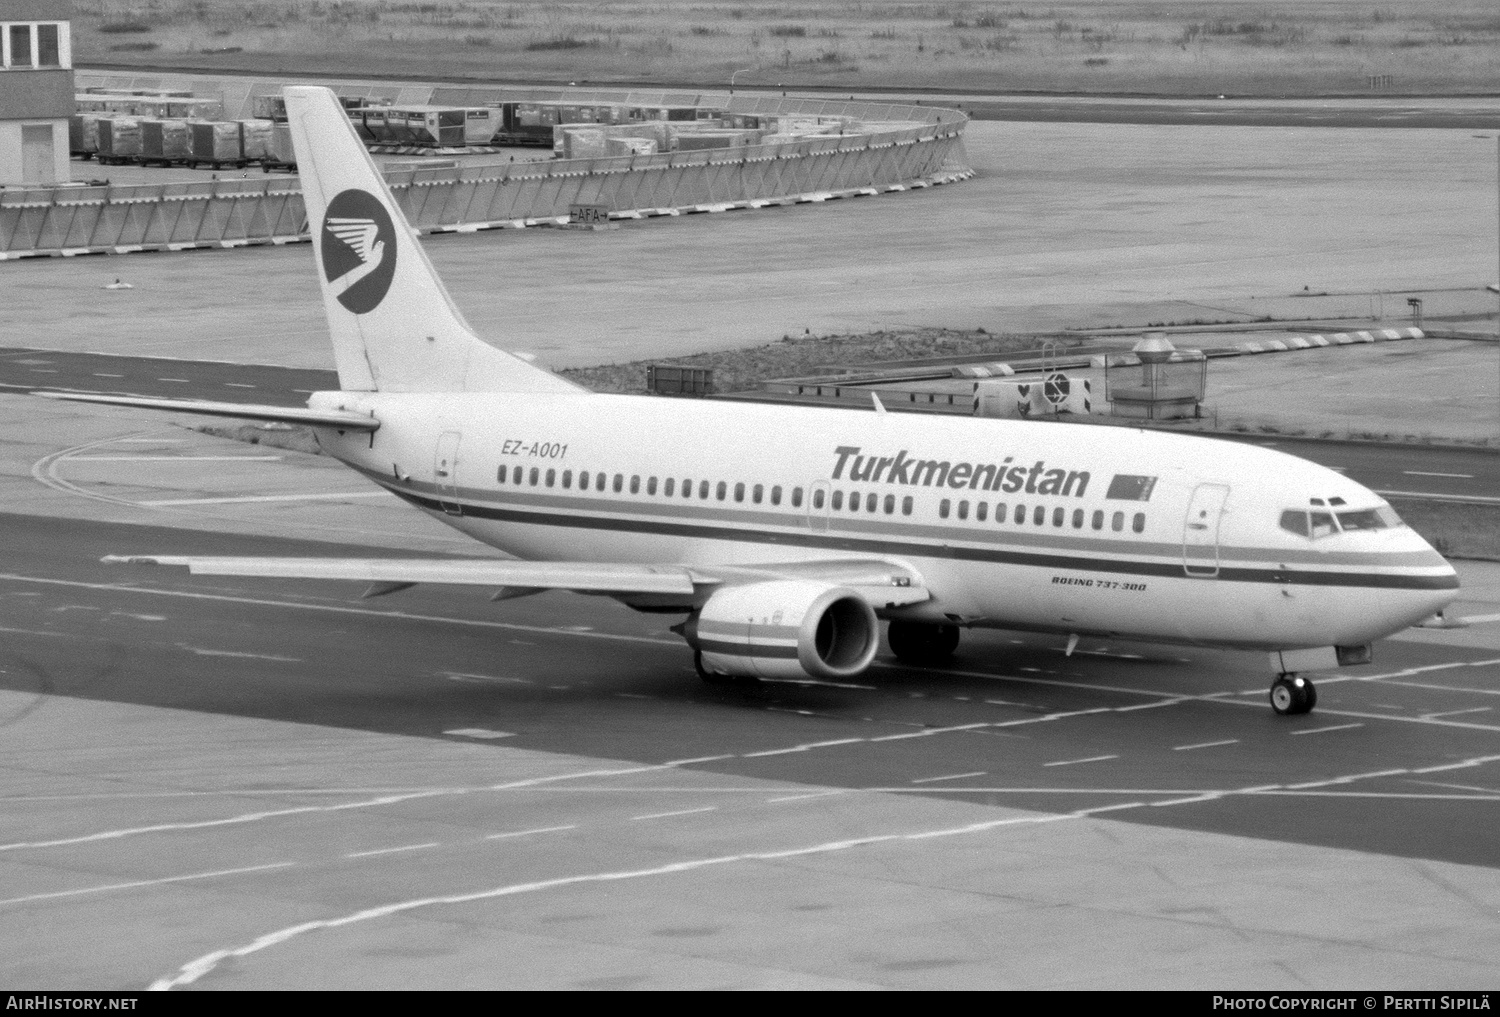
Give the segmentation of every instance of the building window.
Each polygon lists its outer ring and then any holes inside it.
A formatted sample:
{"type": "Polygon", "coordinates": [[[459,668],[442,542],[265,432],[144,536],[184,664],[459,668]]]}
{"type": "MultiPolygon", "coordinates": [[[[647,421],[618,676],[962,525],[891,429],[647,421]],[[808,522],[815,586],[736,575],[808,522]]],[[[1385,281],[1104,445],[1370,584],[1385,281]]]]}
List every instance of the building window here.
{"type": "Polygon", "coordinates": [[[32,25],[11,25],[8,30],[10,54],[9,66],[29,68],[33,66],[31,41],[32,37],[32,25]]]}
{"type": "Polygon", "coordinates": [[[61,68],[71,66],[70,37],[69,26],[65,23],[0,23],[0,51],[4,54],[3,66],[14,69],[61,68]]]}
{"type": "Polygon", "coordinates": [[[37,29],[37,66],[44,67],[61,67],[60,26],[55,24],[38,24],[37,29]]]}

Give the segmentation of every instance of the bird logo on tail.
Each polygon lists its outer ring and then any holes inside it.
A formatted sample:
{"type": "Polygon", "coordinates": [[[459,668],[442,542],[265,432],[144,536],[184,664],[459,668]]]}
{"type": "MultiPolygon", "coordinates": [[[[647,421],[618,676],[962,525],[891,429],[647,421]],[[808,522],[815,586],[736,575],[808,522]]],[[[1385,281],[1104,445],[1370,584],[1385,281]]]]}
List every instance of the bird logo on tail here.
{"type": "Polygon", "coordinates": [[[330,202],[324,220],[321,247],[321,258],[329,287],[341,305],[355,314],[367,314],[381,303],[393,279],[396,257],[396,238],[393,224],[385,208],[374,196],[363,190],[351,189],[342,192],[330,202]]]}

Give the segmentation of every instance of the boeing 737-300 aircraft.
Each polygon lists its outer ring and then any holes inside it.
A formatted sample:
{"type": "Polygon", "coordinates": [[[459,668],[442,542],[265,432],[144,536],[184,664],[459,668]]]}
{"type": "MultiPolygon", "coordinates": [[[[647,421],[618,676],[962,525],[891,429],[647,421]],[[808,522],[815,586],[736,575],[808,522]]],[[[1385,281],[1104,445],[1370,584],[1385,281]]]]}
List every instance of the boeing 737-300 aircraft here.
{"type": "Polygon", "coordinates": [[[325,451],[379,486],[468,535],[521,560],[153,557],[114,559],[186,566],[194,574],[362,580],[373,595],[427,582],[498,587],[497,599],[557,588],[610,596],[638,610],[682,614],[681,632],[709,681],[779,676],[850,679],[871,665],[886,618],[890,648],[901,661],[937,664],[954,652],[962,628],[978,626],[1057,634],[1071,650],[1083,636],[1269,651],[1275,677],[1269,699],[1277,714],[1304,713],[1315,705],[1315,689],[1300,671],[1368,662],[1372,642],[1442,611],[1459,589],[1455,571],[1377,495],[1333,471],[1276,451],[1223,441],[1121,428],[920,416],[836,409],[593,394],[476,338],[453,303],[332,91],[300,86],[284,90],[341,390],[312,394],[305,408],[52,393],[57,398],[305,424],[325,451]]]}

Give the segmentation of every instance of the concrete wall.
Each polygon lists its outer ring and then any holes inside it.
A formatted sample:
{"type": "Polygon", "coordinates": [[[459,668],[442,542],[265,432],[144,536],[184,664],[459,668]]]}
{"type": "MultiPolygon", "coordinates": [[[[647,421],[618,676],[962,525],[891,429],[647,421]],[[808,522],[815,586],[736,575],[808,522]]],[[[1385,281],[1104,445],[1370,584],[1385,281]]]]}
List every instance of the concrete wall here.
{"type": "Polygon", "coordinates": [[[0,185],[47,184],[65,181],[70,179],[68,124],[67,120],[53,120],[36,118],[24,120],[0,120],[0,185]],[[23,127],[44,126],[51,128],[51,151],[42,153],[40,163],[28,174],[28,163],[22,144],[23,127]]]}

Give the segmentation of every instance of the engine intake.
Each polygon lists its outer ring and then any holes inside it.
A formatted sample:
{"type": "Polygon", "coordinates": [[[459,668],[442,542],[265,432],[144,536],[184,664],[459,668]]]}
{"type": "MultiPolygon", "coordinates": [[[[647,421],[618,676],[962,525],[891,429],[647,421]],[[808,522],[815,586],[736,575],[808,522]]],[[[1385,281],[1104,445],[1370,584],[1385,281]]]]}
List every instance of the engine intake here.
{"type": "Polygon", "coordinates": [[[691,646],[702,653],[702,665],[708,672],[734,676],[841,679],[859,675],[870,665],[879,645],[879,626],[873,610],[865,600],[847,588],[805,580],[776,580],[728,587],[718,591],[679,629],[691,646]]]}

